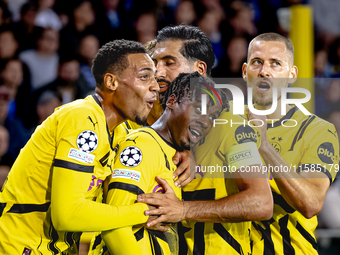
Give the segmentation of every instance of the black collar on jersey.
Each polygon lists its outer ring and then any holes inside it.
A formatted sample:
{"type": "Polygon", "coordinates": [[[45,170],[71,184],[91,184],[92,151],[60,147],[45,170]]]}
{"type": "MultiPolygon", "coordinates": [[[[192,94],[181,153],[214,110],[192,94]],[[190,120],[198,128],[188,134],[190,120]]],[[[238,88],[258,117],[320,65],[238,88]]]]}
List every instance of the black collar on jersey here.
{"type": "MultiPolygon", "coordinates": [[[[106,123],[106,127],[108,135],[109,141],[110,146],[113,151],[115,151],[115,150],[112,145],[114,136],[114,132],[113,130],[112,135],[111,137],[110,133],[107,123],[106,123]]],[[[92,96],[96,103],[102,108],[102,106],[97,96],[95,95],[97,94],[93,94],[92,96]]],[[[106,122],[106,120],[104,121],[106,122]]]]}
{"type": "Polygon", "coordinates": [[[272,125],[267,123],[267,129],[276,127],[281,126],[282,121],[285,120],[290,119],[293,115],[298,109],[297,106],[293,106],[295,107],[291,108],[287,114],[277,121],[272,125]]]}
{"type": "Polygon", "coordinates": [[[97,94],[93,94],[92,96],[93,98],[102,109],[102,106],[97,96],[95,95],[97,94]]]}

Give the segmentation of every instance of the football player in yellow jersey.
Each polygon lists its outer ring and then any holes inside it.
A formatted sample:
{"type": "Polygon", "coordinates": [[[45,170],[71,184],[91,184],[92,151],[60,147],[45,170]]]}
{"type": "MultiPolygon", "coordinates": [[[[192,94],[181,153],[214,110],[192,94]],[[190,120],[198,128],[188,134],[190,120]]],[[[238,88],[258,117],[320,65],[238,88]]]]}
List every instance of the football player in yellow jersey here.
{"type": "Polygon", "coordinates": [[[270,183],[274,199],[274,209],[273,216],[269,221],[257,222],[253,223],[254,229],[252,235],[254,243],[254,254],[318,254],[316,240],[313,232],[318,224],[316,216],[322,209],[326,193],[339,167],[339,144],[336,131],[332,124],[314,115],[306,115],[295,106],[286,105],[286,115],[281,116],[281,89],[286,87],[296,79],[298,70],[294,63],[294,51],[292,43],[283,36],[273,33],[267,33],[255,37],[249,45],[247,62],[243,66],[243,77],[247,82],[248,87],[252,88],[255,108],[259,110],[267,110],[272,107],[274,87],[278,88],[277,107],[274,112],[266,116],[257,116],[249,111],[249,119],[261,119],[265,125],[258,123],[261,134],[261,145],[259,150],[270,173],[270,183]]]}
{"type": "Polygon", "coordinates": [[[155,72],[155,66],[140,43],[122,40],[118,40],[106,44],[99,50],[93,62],[92,71],[97,83],[96,94],[60,107],[45,121],[36,130],[18,157],[11,170],[0,194],[0,254],[77,254],[77,247],[72,245],[79,241],[81,232],[106,230],[131,225],[145,223],[147,219],[143,212],[149,206],[142,204],[136,204],[129,206],[115,206],[98,203],[94,201],[104,179],[112,173],[110,167],[115,155],[115,148],[117,141],[114,130],[116,126],[127,119],[131,119],[139,123],[145,122],[159,91],[159,86],[154,78],[155,72]]]}
{"type": "MultiPolygon", "coordinates": [[[[161,117],[150,127],[134,130],[119,143],[119,148],[115,161],[111,166],[113,173],[108,190],[107,203],[114,205],[127,205],[134,204],[138,194],[162,192],[162,188],[155,180],[156,175],[169,182],[177,197],[181,198],[181,190],[172,183],[175,166],[171,160],[176,151],[187,150],[205,136],[209,131],[213,123],[213,120],[217,118],[222,108],[228,108],[228,101],[225,93],[221,92],[224,105],[208,102],[207,114],[203,115],[196,110],[200,103],[201,94],[206,94],[202,88],[206,88],[202,84],[213,86],[213,82],[208,78],[201,76],[197,72],[189,74],[181,73],[171,84],[167,106],[161,117]],[[197,78],[196,86],[190,91],[190,78],[197,78]]],[[[142,224],[108,231],[102,233],[103,238],[111,254],[178,254],[178,238],[176,228],[171,227],[170,231],[164,233],[146,229],[142,224]]],[[[90,254],[101,254],[95,252],[90,254]]]]}
{"type": "MultiPolygon", "coordinates": [[[[250,220],[261,219],[269,219],[272,214],[272,198],[267,178],[261,171],[254,176],[263,178],[249,178],[238,170],[228,176],[225,183],[224,175],[218,176],[211,176],[221,178],[197,178],[184,188],[183,196],[191,200],[205,200],[185,202],[185,217],[187,221],[183,223],[184,227],[180,229],[180,236],[185,238],[180,254],[199,254],[224,253],[237,254],[250,252],[250,243],[249,236],[250,220]],[[210,222],[205,225],[201,222],[210,222]],[[235,223],[248,221],[248,223],[235,223]]],[[[178,75],[178,70],[197,70],[204,74],[210,74],[214,56],[212,51],[199,54],[212,47],[208,38],[201,46],[195,44],[202,42],[196,37],[185,38],[194,32],[178,27],[162,29],[156,38],[157,42],[153,56],[157,70],[157,77],[165,86],[167,81],[178,75]],[[187,56],[195,52],[196,58],[187,56]]],[[[231,129],[225,125],[216,125],[202,143],[202,146],[196,145],[195,150],[197,165],[211,166],[217,164],[222,167],[228,165],[228,161],[232,161],[234,155],[244,150],[250,149],[251,156],[249,161],[240,161],[246,166],[260,166],[261,162],[256,146],[257,136],[257,131],[248,126],[238,125],[231,129]],[[253,140],[244,138],[250,136],[253,140]]],[[[172,193],[167,200],[167,194],[159,196],[155,194],[139,196],[139,200],[150,196],[147,202],[155,203],[162,202],[162,210],[156,210],[150,213],[165,214],[158,219],[161,221],[177,222],[183,219],[183,215],[179,213],[183,210],[183,205],[172,193]]],[[[246,120],[240,116],[233,116],[234,121],[241,122],[246,120]]],[[[242,164],[234,166],[235,170],[241,168],[242,164]]],[[[223,116],[231,114],[224,110],[223,116]]]]}
{"type": "MultiPolygon", "coordinates": [[[[171,82],[182,72],[186,73],[196,71],[205,76],[210,76],[212,67],[215,61],[215,57],[210,39],[198,27],[183,25],[166,27],[159,31],[156,40],[148,42],[146,45],[147,50],[155,63],[157,70],[156,77],[160,87],[159,98],[160,102],[163,106],[155,104],[148,117],[148,124],[152,125],[161,114],[165,105],[165,98],[167,98],[167,92],[171,82]]],[[[190,154],[185,152],[175,154],[174,162],[176,165],[180,163],[177,169],[174,173],[175,185],[182,187],[189,183],[192,179],[190,175],[189,159],[190,154]]],[[[124,128],[133,129],[138,128],[137,124],[128,121],[123,124],[124,128]]],[[[193,162],[193,157],[190,158],[193,162]]]]}

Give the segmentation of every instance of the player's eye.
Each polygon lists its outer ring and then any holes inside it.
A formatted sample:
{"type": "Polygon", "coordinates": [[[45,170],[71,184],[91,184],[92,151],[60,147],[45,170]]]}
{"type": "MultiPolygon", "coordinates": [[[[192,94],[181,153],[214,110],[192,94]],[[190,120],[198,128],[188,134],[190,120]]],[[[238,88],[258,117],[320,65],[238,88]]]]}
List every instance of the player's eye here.
{"type": "Polygon", "coordinates": [[[272,64],[275,66],[280,66],[281,65],[279,61],[278,63],[277,61],[272,64]]]}
{"type": "Polygon", "coordinates": [[[217,116],[215,115],[211,115],[210,114],[209,119],[213,121],[213,120],[217,119],[217,116]]]}
{"type": "Polygon", "coordinates": [[[253,64],[258,65],[263,63],[259,60],[255,60],[254,59],[253,64]]]}
{"type": "Polygon", "coordinates": [[[148,80],[150,76],[148,74],[146,75],[141,76],[141,80],[148,80]]]}
{"type": "Polygon", "coordinates": [[[175,62],[172,60],[170,60],[166,62],[166,65],[169,66],[174,64],[175,62]]]}

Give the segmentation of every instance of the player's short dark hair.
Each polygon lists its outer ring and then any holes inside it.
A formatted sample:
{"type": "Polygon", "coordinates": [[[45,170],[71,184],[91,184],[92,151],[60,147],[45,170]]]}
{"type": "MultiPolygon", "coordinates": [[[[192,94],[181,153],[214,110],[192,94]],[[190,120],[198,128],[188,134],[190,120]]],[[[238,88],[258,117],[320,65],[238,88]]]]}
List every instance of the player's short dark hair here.
{"type": "MultiPolygon", "coordinates": [[[[192,102],[196,100],[200,100],[200,95],[202,91],[201,88],[208,89],[212,94],[216,93],[207,87],[213,88],[219,95],[222,102],[222,109],[227,109],[229,112],[229,101],[226,94],[225,90],[221,89],[214,89],[215,85],[214,81],[207,77],[201,75],[197,72],[192,73],[181,73],[174,79],[169,88],[166,92],[165,98],[167,98],[163,105],[164,110],[168,99],[171,95],[176,95],[176,100],[179,104],[182,99],[188,97],[192,102]],[[191,79],[195,79],[193,83],[191,85],[191,79]]],[[[213,104],[213,103],[210,99],[210,103],[213,104]]]]}
{"type": "Polygon", "coordinates": [[[183,41],[182,50],[181,48],[180,53],[189,61],[196,61],[200,60],[205,62],[207,66],[207,75],[211,75],[211,69],[215,61],[215,57],[211,42],[207,35],[197,27],[186,25],[179,25],[177,26],[168,26],[159,31],[156,39],[156,43],[172,40],[178,40],[183,41]]]}
{"type": "Polygon", "coordinates": [[[279,34],[275,33],[264,33],[257,36],[251,41],[249,45],[248,52],[247,61],[249,60],[250,56],[250,50],[251,46],[254,42],[261,41],[275,41],[284,43],[291,56],[292,65],[294,62],[294,48],[292,43],[291,40],[279,34]]]}
{"type": "Polygon", "coordinates": [[[146,53],[145,47],[141,43],[133,41],[123,40],[115,40],[105,44],[101,47],[93,60],[92,65],[91,71],[95,78],[97,87],[102,88],[103,80],[104,75],[109,72],[118,75],[128,67],[129,67],[129,63],[127,57],[128,54],[146,53]]]}

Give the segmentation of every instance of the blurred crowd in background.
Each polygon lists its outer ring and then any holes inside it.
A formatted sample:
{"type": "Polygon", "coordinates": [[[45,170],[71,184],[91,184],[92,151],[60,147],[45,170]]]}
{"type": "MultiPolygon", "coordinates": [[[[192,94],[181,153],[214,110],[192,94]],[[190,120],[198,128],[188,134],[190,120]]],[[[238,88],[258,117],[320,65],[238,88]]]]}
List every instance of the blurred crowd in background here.
{"type": "Polygon", "coordinates": [[[246,61],[248,44],[253,37],[264,32],[276,32],[285,36],[289,35],[289,7],[298,4],[309,4],[313,9],[315,45],[315,78],[328,78],[315,80],[315,114],[330,121],[340,131],[340,0],[250,0],[246,1],[228,0],[83,0],[0,0],[0,188],[15,159],[38,125],[52,113],[56,107],[91,94],[95,88],[95,81],[91,73],[92,59],[103,43],[116,39],[136,40],[144,44],[156,37],[157,31],[168,25],[188,24],[197,26],[206,33],[211,40],[216,57],[216,61],[212,71],[212,77],[241,77],[242,63],[246,61]]]}

